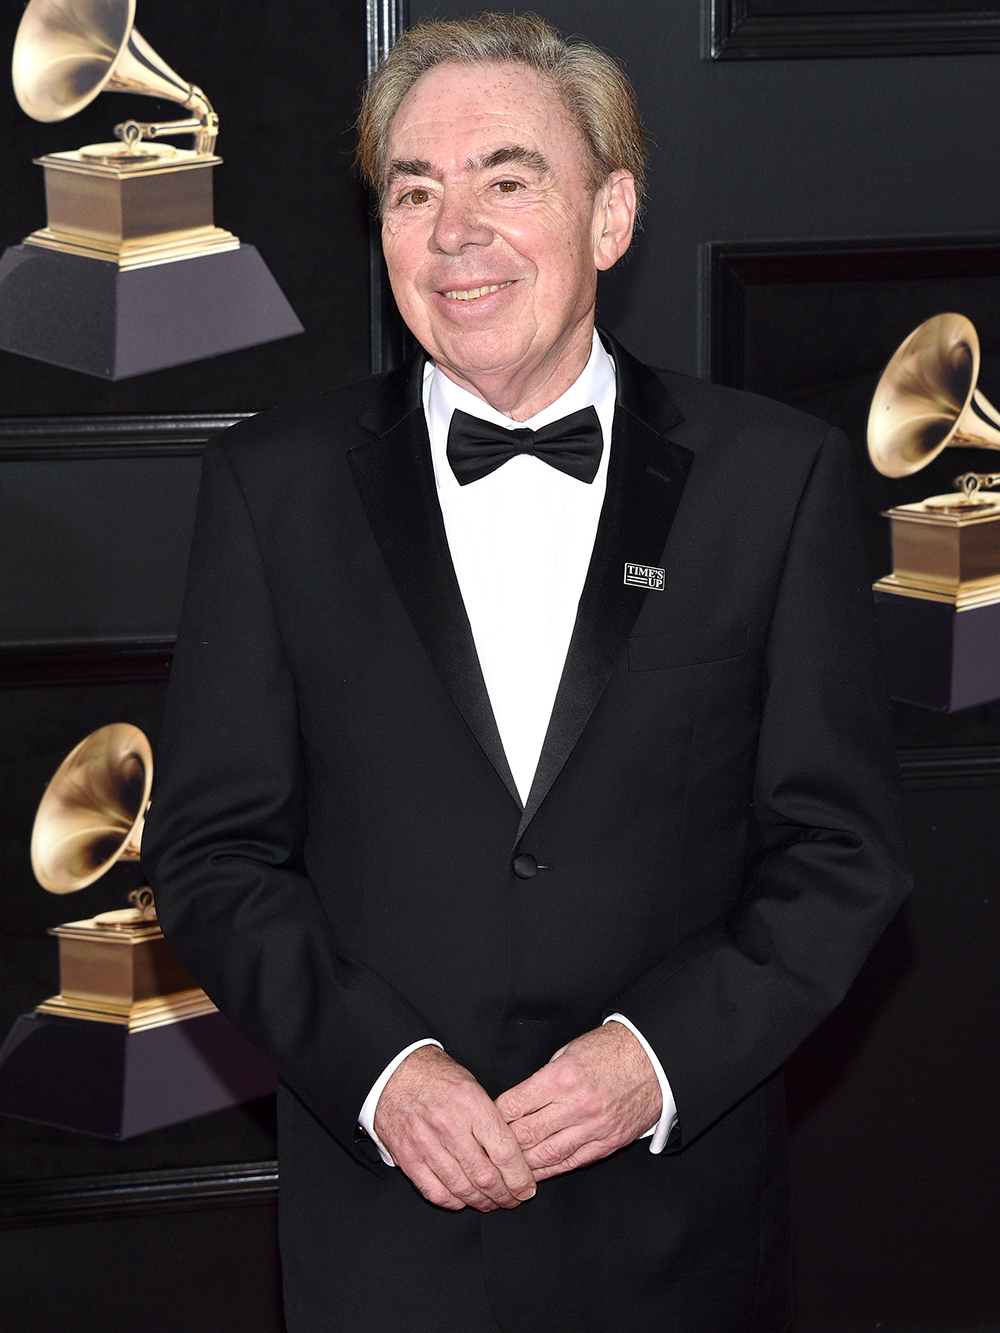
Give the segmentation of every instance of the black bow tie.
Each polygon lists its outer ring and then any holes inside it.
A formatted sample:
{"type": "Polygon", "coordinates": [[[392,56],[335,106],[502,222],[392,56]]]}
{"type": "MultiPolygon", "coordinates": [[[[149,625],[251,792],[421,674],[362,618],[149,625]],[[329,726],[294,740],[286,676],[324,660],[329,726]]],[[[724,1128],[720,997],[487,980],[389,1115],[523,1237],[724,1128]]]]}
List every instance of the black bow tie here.
{"type": "Polygon", "coordinates": [[[447,457],[459,484],[464,485],[488,475],[516,455],[525,454],[534,456],[581,482],[592,484],[598,471],[603,444],[600,422],[593,405],[536,430],[526,428],[506,429],[459,410],[453,412],[448,432],[447,457]]]}

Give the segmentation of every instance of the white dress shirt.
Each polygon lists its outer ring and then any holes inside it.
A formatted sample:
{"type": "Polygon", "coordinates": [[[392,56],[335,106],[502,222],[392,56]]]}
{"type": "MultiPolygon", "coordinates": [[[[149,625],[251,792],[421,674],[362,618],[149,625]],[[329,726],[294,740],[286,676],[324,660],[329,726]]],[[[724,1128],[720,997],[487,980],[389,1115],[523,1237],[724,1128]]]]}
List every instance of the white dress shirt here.
{"type": "MultiPolygon", "coordinates": [[[[595,332],[590,357],[582,374],[556,401],[525,422],[515,422],[453,382],[429,361],[425,370],[423,397],[436,485],[450,551],[499,733],[522,802],[526,802],[547,730],[592,553],[606,487],[616,392],[615,365],[595,332]],[[604,443],[597,475],[591,484],[582,483],[534,456],[518,455],[478,481],[460,486],[447,459],[447,435],[453,411],[460,410],[510,430],[519,426],[538,429],[592,404],[598,414],[604,443]]],[[[656,1072],[664,1102],[660,1121],[643,1137],[651,1137],[651,1152],[661,1152],[676,1118],[674,1098],[659,1060],[640,1032],[623,1015],[608,1018],[623,1023],[641,1043],[656,1072]]],[[[375,1109],[384,1086],[403,1059],[420,1046],[441,1044],[428,1038],[401,1050],[372,1087],[358,1120],[372,1138],[387,1165],[395,1164],[373,1130],[375,1109]]]]}

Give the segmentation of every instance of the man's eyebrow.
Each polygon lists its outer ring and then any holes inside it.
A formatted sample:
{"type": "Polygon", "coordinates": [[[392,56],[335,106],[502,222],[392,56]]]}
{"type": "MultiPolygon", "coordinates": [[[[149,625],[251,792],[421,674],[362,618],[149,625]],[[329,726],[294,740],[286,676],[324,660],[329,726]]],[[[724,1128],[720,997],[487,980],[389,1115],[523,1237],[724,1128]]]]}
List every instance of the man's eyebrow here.
{"type": "Polygon", "coordinates": [[[487,170],[509,164],[520,165],[542,174],[549,173],[549,164],[543,153],[517,145],[509,145],[498,148],[474,161],[469,165],[487,170]]]}
{"type": "MultiPolygon", "coordinates": [[[[509,164],[520,165],[541,174],[547,174],[550,170],[548,160],[541,152],[518,145],[505,145],[468,162],[468,167],[473,170],[489,170],[509,164]]],[[[390,162],[386,177],[386,184],[390,185],[398,179],[405,177],[421,177],[438,180],[439,174],[430,162],[424,159],[395,159],[390,162]]]]}
{"type": "Polygon", "coordinates": [[[402,177],[413,176],[437,179],[434,168],[428,161],[421,159],[395,159],[389,165],[386,180],[388,185],[402,177]]]}

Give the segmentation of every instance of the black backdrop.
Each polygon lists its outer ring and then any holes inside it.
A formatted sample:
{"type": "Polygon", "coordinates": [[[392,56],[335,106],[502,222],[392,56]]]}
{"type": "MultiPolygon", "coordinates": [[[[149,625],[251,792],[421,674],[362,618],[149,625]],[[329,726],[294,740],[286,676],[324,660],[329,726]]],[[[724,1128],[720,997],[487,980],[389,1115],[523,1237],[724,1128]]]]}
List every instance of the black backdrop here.
{"type": "MultiPolygon", "coordinates": [[[[307,329],[301,337],[112,386],[0,353],[0,492],[21,518],[0,528],[0,674],[11,685],[0,691],[2,814],[0,933],[3,1025],[55,988],[54,947],[43,926],[118,902],[129,872],[72,900],[51,900],[33,885],[26,859],[31,816],[47,776],[76,739],[104,721],[136,720],[156,739],[164,659],[186,548],[193,464],[212,422],[364,373],[368,366],[367,202],[350,172],[350,125],[365,64],[365,7],[359,3],[139,0],[138,27],[167,62],[206,90],[221,115],[215,218],[260,251],[307,329]],[[111,504],[125,468],[130,520],[111,504]],[[93,522],[54,520],[78,508],[93,522]],[[93,610],[93,581],[109,593],[93,610]]],[[[997,793],[1000,775],[993,709],[952,717],[898,718],[918,886],[911,904],[886,934],[844,1007],[809,1040],[789,1068],[796,1191],[798,1332],[986,1333],[1000,1327],[996,1022],[998,1002],[997,793]]],[[[709,243],[940,241],[997,233],[995,56],[971,53],[848,59],[709,60],[709,1],[609,6],[601,0],[540,0],[536,7],[565,31],[582,31],[626,60],[654,139],[649,216],[629,261],[602,283],[600,316],[641,357],[707,375],[716,337],[709,243]]],[[[101,1327],[253,1333],[277,1330],[272,1175],[264,1165],[273,1148],[266,1106],[250,1107],[119,1146],[1,1125],[7,1185],[0,1186],[0,1209],[14,1228],[0,1235],[6,1323],[15,1331],[83,1333],[101,1327]]],[[[13,243],[45,220],[37,154],[106,138],[111,124],[152,105],[109,96],[63,126],[34,126],[0,91],[3,243],[13,243]]],[[[4,0],[0,50],[10,48],[21,5],[4,0]]],[[[474,12],[481,4],[447,3],[437,13],[474,12]]]]}
{"type": "MultiPolygon", "coordinates": [[[[352,169],[352,123],[366,70],[368,14],[363,0],[298,0],[286,7],[255,0],[139,1],[136,26],[170,66],[203,88],[221,117],[214,191],[216,222],[257,247],[306,329],[295,338],[113,384],[0,352],[0,684],[0,1030],[59,988],[55,943],[45,932],[53,924],[121,905],[140,872],[124,865],[73,898],[53,898],[34,884],[27,853],[34,808],[58,761],[84,734],[105,723],[125,719],[144,727],[155,749],[189,540],[201,446],[212,430],[247,412],[357,378],[369,371],[368,201],[352,169]]],[[[255,1333],[281,1327],[276,1245],[273,1098],[117,1144],[0,1118],[0,1257],[4,1328],[19,1333],[115,1328],[255,1333]]],[[[179,106],[110,93],[68,122],[40,126],[22,114],[5,77],[0,89],[0,244],[12,245],[46,221],[41,170],[32,157],[110,138],[113,124],[125,118],[179,118],[179,106]]],[[[23,6],[16,0],[2,0],[0,52],[10,52],[23,6]]]]}

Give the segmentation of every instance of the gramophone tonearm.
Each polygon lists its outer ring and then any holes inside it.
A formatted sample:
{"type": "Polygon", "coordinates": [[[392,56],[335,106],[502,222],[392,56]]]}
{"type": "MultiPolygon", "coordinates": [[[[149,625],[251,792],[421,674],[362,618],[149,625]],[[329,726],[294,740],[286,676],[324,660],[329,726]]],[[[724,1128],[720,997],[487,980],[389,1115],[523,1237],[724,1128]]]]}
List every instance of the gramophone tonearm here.
{"type": "Polygon", "coordinates": [[[211,156],[218,132],[218,117],[202,91],[177,75],[134,28],[135,0],[31,0],[20,23],[14,47],[12,73],[15,95],[24,112],[38,121],[51,122],[71,118],[104,91],[136,93],[176,102],[193,113],[188,119],[170,122],[124,122],[114,127],[118,145],[98,145],[109,150],[104,156],[160,156],[140,149],[139,140],[193,133],[195,153],[211,156]]]}

